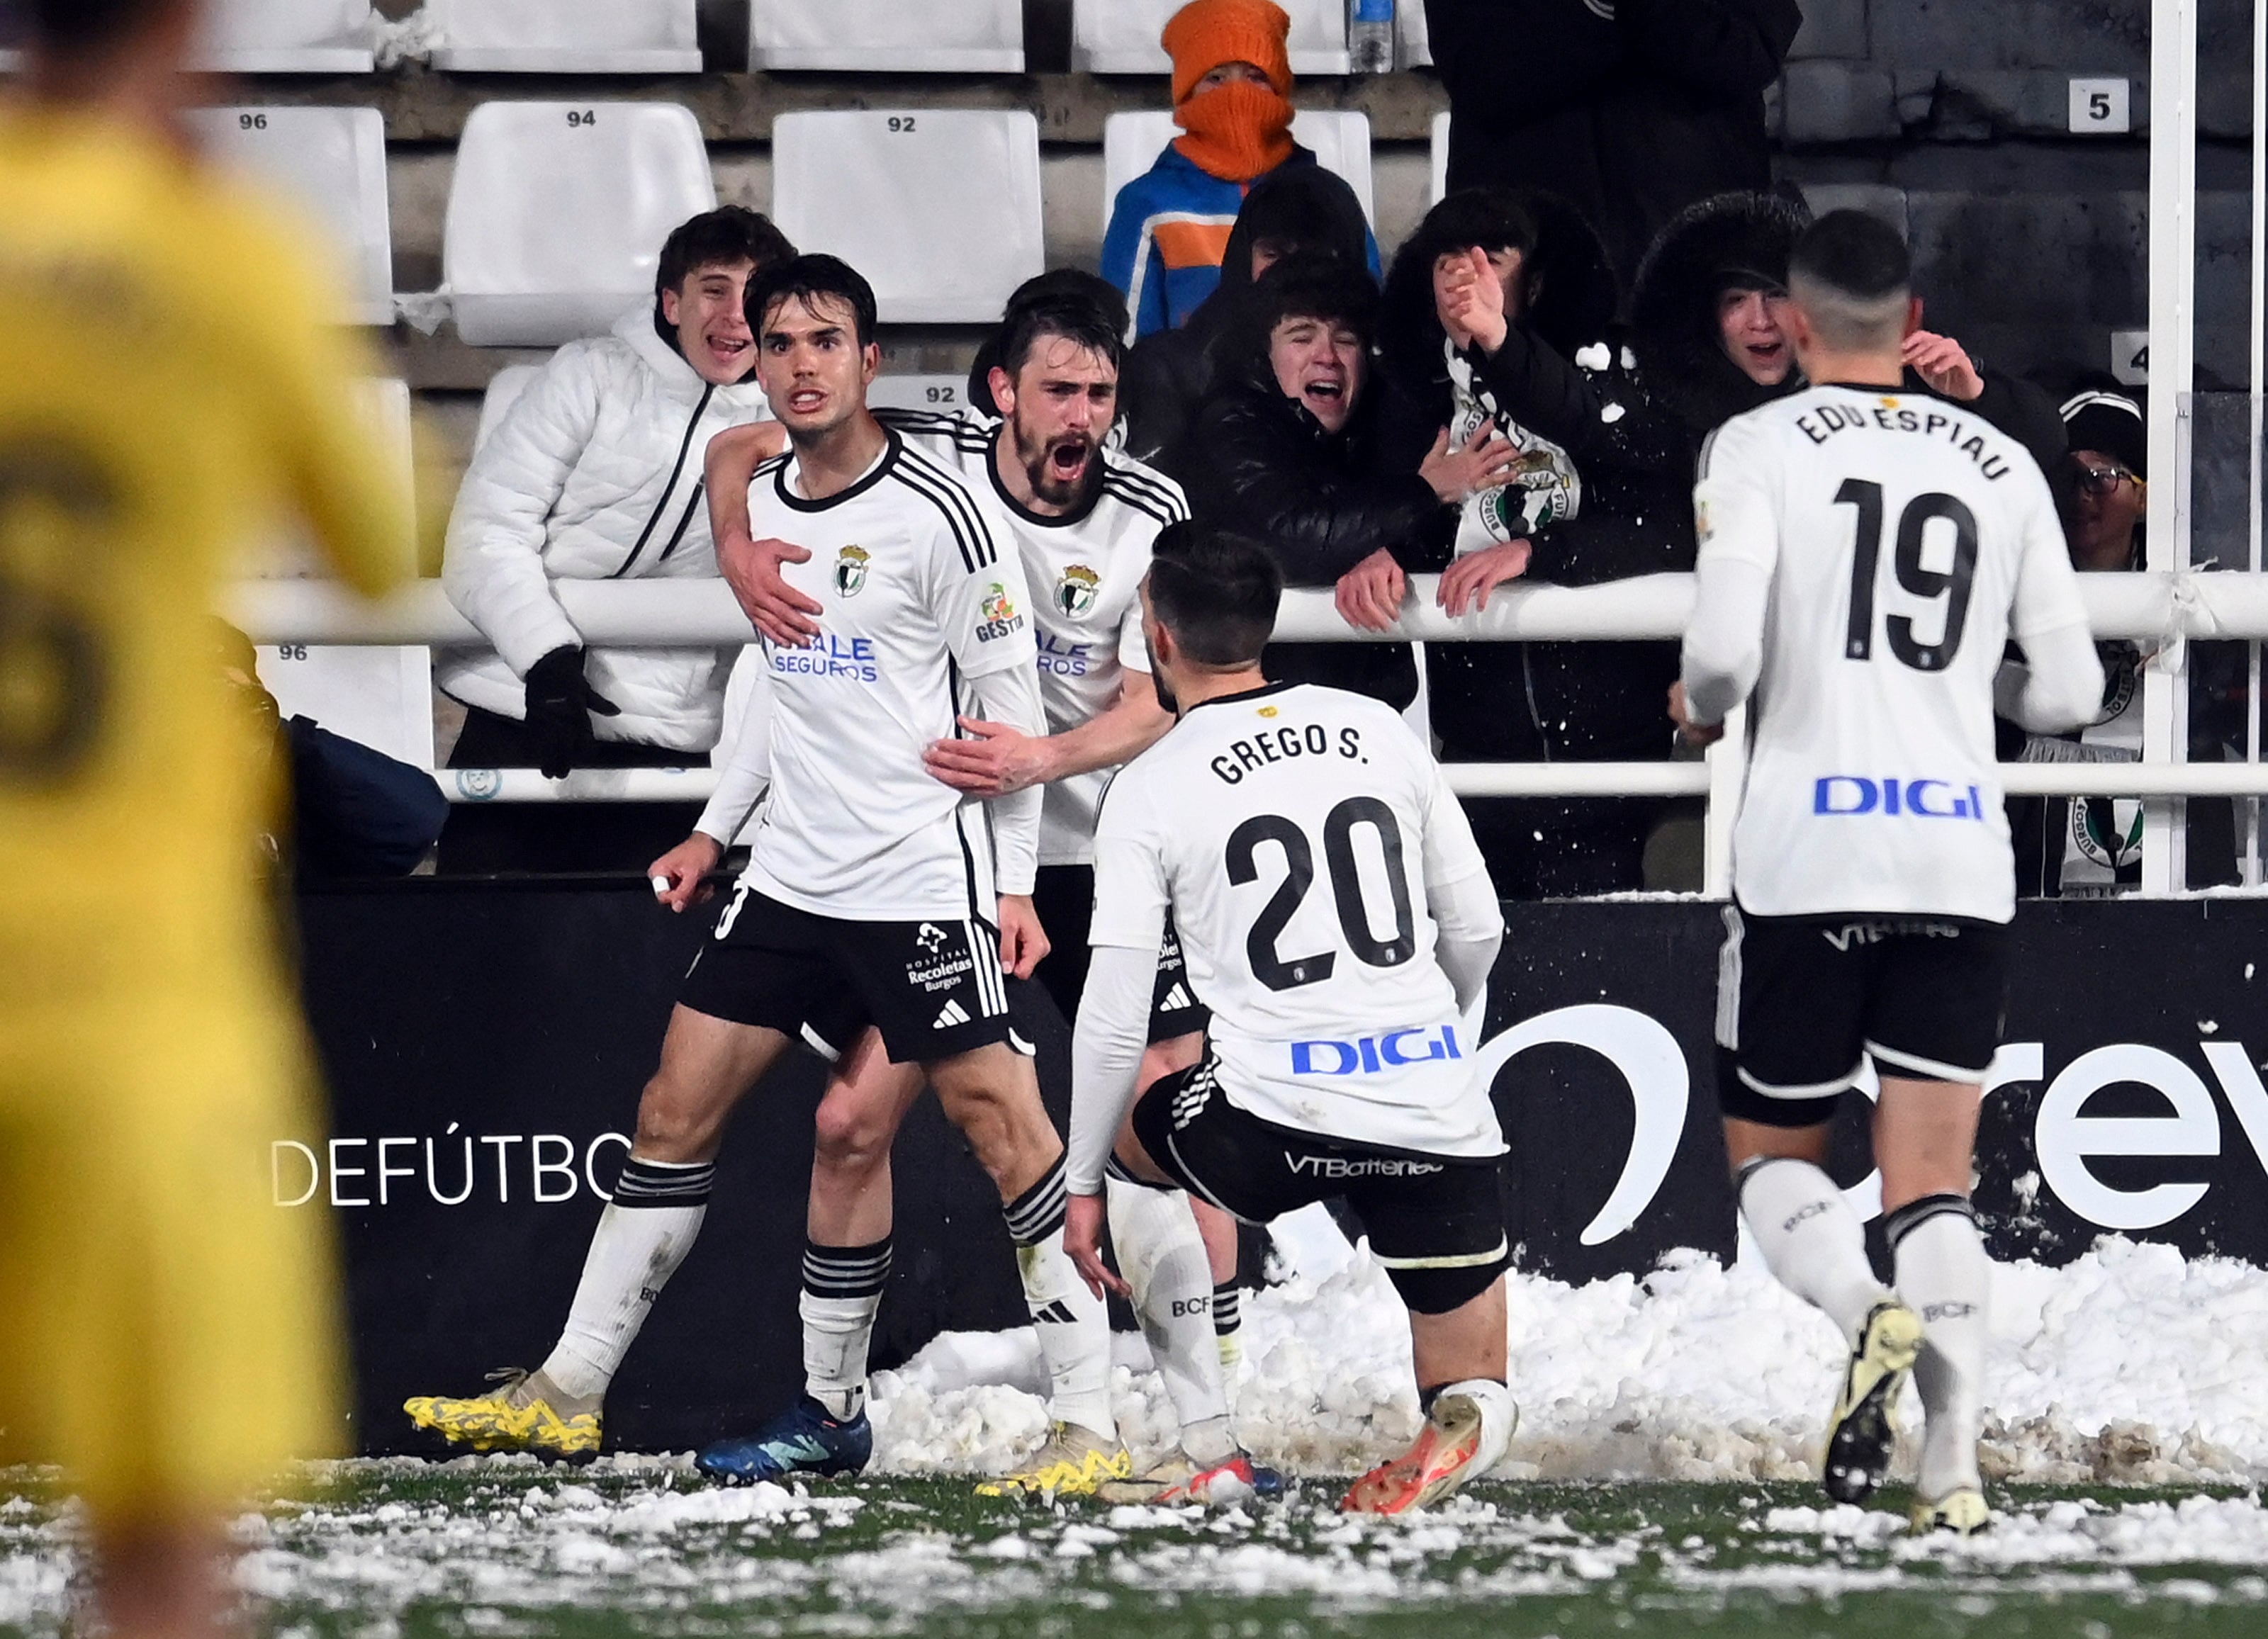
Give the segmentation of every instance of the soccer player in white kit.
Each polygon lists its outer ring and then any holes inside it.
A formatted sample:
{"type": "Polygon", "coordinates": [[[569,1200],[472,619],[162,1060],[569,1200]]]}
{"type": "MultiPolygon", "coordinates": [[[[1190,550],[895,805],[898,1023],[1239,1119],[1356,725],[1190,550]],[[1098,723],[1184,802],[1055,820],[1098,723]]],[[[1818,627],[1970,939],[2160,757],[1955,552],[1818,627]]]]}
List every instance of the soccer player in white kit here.
{"type": "MultiPolygon", "coordinates": [[[[1059,273],[1030,282],[1009,301],[992,388],[1008,418],[880,410],[880,423],[957,472],[995,511],[1034,587],[1039,684],[1050,732],[1040,738],[974,718],[927,752],[935,776],[977,797],[996,799],[1044,783],[1035,900],[1051,947],[1036,976],[1071,1019],[1085,980],[1094,811],[1112,771],[1171,725],[1152,687],[1137,596],[1158,531],[1187,514],[1178,486],[1105,445],[1115,415],[1123,321],[1059,273]]],[[[1208,1250],[1183,1195],[1117,1179],[1109,1190],[1114,1242],[1134,1286],[1134,1304],[1182,1423],[1182,1449],[1138,1479],[1102,1471],[1116,1441],[1104,1382],[1057,1386],[1051,1440],[1010,1480],[1031,1490],[1101,1491],[1112,1500],[1202,1500],[1225,1478],[1231,1496],[1276,1489],[1281,1479],[1251,1463],[1234,1437],[1212,1310],[1219,1300],[1208,1250]]],[[[848,1417],[862,1399],[870,1341],[888,1264],[891,1223],[889,1139],[924,1084],[919,1069],[865,1047],[841,1058],[821,1112],[803,1298],[809,1397],[848,1417]]],[[[1145,1072],[1152,1077],[1197,1061],[1205,1016],[1188,989],[1177,947],[1169,941],[1160,964],[1145,1072]]],[[[738,771],[726,776],[689,842],[654,867],[676,884],[666,901],[680,905],[752,810],[760,788],[738,771]]],[[[712,440],[705,463],[717,526],[729,540],[751,538],[746,499],[761,445],[736,431],[712,440]]],[[[867,1021],[849,996],[832,1015],[806,1021],[809,1033],[836,1049],[855,1043],[867,1021]]],[[[1234,1225],[1222,1219],[1229,1275],[1233,1275],[1234,1225]]],[[[762,1437],[735,1444],[747,1460],[762,1460],[762,1437]]]]}
{"type": "Polygon", "coordinates": [[[1175,728],[1118,774],[1104,801],[1096,834],[1092,966],[1075,1035],[1068,1248],[1095,1290],[1119,1286],[1098,1255],[1105,1172],[1113,1157],[1138,1179],[1182,1187],[1241,1220],[1260,1224],[1328,1196],[1346,1196],[1410,1313],[1417,1384],[1427,1420],[1412,1450],[1359,1480],[1344,1503],[1348,1510],[1398,1513],[1445,1496],[1502,1456],[1518,1415],[1506,1386],[1506,1237],[1498,1164],[1505,1148],[1487,1084],[1469,1057],[1503,923],[1483,856],[1437,763],[1393,709],[1366,696],[1313,685],[1269,685],[1258,663],[1275,623],[1282,579],[1258,544],[1179,524],[1160,534],[1144,591],[1145,628],[1161,698],[1179,711],[1175,728]],[[1178,930],[1191,984],[1212,1013],[1204,1060],[1142,1087],[1139,1076],[1158,952],[1169,915],[1178,930]]]}
{"type": "Polygon", "coordinates": [[[1989,1523],[1977,1460],[1991,1270],[1969,1198],[1980,1088],[2004,1023],[2006,927],[2014,915],[2014,867],[1994,755],[1994,679],[2010,636],[2026,651],[2029,680],[2002,708],[2041,732],[2084,721],[2100,701],[2102,678],[2047,482],[2022,447],[1950,401],[1902,387],[1901,342],[1919,323],[1905,246],[1886,224],[1848,209],[1822,216],[1800,239],[1791,259],[1788,330],[1809,390],[1728,421],[1705,446],[1697,488],[1698,592],[1670,711],[1690,739],[1715,740],[1730,709],[1749,702],[1748,783],[1734,834],[1733,891],[1719,976],[1719,1092],[1741,1210],[1775,1276],[1836,1321],[1851,1350],[1829,1425],[1822,1482],[1837,1501],[1862,1500],[1885,1476],[1896,1433],[1890,1414],[1910,1371],[1919,1382],[1926,1421],[1912,1526],[1968,1534],[1989,1523]],[[1835,1103],[1871,1057],[1881,1080],[1873,1131],[1896,1290],[1876,1281],[1857,1216],[1823,1170],[1835,1103]]]}
{"type": "MultiPolygon", "coordinates": [[[[982,805],[931,777],[921,756],[964,709],[1037,733],[1044,728],[1022,565],[961,480],[875,423],[864,401],[880,361],[872,288],[836,258],[805,255],[763,268],[747,290],[759,378],[791,443],[758,473],[754,502],[767,529],[810,542],[814,562],[790,573],[821,606],[820,636],[806,646],[764,645],[770,733],[755,742],[770,796],[746,874],[685,979],[615,1195],[600,1219],[563,1337],[539,1371],[471,1400],[418,1397],[405,1406],[414,1422],[473,1447],[594,1455],[603,1395],[652,1304],[698,1235],[725,1124],[740,1098],[843,994],[854,996],[892,1057],[918,1063],[998,1187],[1044,1355],[1057,1382],[1108,1383],[1108,1322],[1063,1253],[1063,1145],[1042,1104],[1029,1060],[1012,1048],[1004,970],[1027,970],[1046,947],[1029,900],[1038,841],[1038,791],[982,805]],[[1051,1324],[1081,1309],[1095,1324],[1051,1324]]],[[[872,1453],[867,1420],[804,1400],[767,1459],[799,1473],[855,1473],[872,1453]]],[[[733,1479],[771,1478],[758,1465],[706,1469],[733,1479]]]]}

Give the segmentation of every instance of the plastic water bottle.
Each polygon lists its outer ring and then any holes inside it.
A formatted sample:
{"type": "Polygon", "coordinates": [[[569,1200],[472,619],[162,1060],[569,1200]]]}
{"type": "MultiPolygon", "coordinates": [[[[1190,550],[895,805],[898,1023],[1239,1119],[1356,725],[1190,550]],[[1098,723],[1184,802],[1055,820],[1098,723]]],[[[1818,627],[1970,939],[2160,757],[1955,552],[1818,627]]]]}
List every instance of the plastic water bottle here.
{"type": "Polygon", "coordinates": [[[1395,66],[1395,0],[1349,0],[1349,42],[1351,69],[1357,74],[1390,73],[1395,66]]]}

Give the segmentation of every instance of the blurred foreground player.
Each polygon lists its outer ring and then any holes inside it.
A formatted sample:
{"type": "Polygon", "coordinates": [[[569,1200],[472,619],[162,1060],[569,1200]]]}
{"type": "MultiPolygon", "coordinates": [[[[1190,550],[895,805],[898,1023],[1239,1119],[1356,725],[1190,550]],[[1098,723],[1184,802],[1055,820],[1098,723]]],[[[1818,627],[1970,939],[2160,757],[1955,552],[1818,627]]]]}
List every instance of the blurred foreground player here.
{"type": "Polygon", "coordinates": [[[1991,1271],[1969,1198],[1980,1088],[2004,1023],[2006,928],[2014,913],[2012,856],[1994,757],[1993,684],[2007,639],[2015,638],[2031,667],[2015,713],[2036,731],[2062,730],[2094,714],[2103,681],[2046,480],[2023,447],[1953,401],[1903,387],[1902,344],[1918,321],[1906,250],[1894,231],[1861,213],[1837,210],[1808,228],[1791,255],[1789,334],[1810,389],[1726,423],[1704,451],[1697,491],[1699,589],[1670,711],[1690,739],[1711,742],[1733,707],[1753,699],[1748,785],[1734,833],[1734,895],[1720,965],[1719,1091],[1741,1209],[1776,1277],[1837,1322],[1851,1351],[1829,1428],[1822,1482],[1837,1501],[1860,1501],[1884,1478],[1895,1438],[1892,1410],[1909,1371],[1918,1378],[1927,1420],[1912,1525],[1968,1534],[1990,1522],[1977,1463],[1991,1271]],[[1873,1131],[1897,1290],[1874,1279],[1857,1216],[1823,1170],[1835,1104],[1871,1057],[1881,1078],[1873,1131]]]}
{"type": "Polygon", "coordinates": [[[1504,1146],[1487,1083],[1467,1056],[1504,926],[1483,857],[1437,764],[1393,709],[1369,697],[1313,685],[1269,684],[1259,663],[1278,612],[1280,573],[1260,545],[1181,523],[1160,533],[1144,591],[1145,627],[1160,699],[1178,711],[1178,724],[1119,774],[1104,800],[1095,835],[1092,962],[1076,1032],[1067,1247],[1091,1285],[1125,1290],[1099,1258],[1105,1172],[1112,1158],[1141,1181],[1179,1187],[1247,1222],[1263,1224],[1312,1202],[1344,1195],[1368,1228],[1373,1251],[1410,1311],[1417,1384],[1427,1419],[1412,1450],[1359,1480],[1344,1502],[1348,1511],[1400,1513],[1446,1496],[1501,1458],[1518,1417],[1506,1385],[1506,1238],[1498,1167],[1504,1146]],[[1212,1014],[1204,1062],[1138,1085],[1159,952],[1168,915],[1179,932],[1191,985],[1212,1014]]]}
{"type": "Polygon", "coordinates": [[[114,1635],[212,1635],[227,1627],[224,1514],[288,1459],[327,1452],[340,1430],[331,1275],[315,1217],[274,1209],[263,1158],[278,1136],[317,1136],[308,1069],[250,840],[270,823],[254,721],[232,703],[211,662],[210,607],[232,553],[292,511],[304,515],[350,582],[375,592],[400,561],[405,504],[350,435],[342,385],[369,368],[320,325],[328,289],[281,223],[193,162],[174,124],[189,92],[177,68],[197,21],[193,0],[36,0],[24,94],[0,113],[0,1463],[58,1462],[88,1507],[100,1616],[114,1635]]]}

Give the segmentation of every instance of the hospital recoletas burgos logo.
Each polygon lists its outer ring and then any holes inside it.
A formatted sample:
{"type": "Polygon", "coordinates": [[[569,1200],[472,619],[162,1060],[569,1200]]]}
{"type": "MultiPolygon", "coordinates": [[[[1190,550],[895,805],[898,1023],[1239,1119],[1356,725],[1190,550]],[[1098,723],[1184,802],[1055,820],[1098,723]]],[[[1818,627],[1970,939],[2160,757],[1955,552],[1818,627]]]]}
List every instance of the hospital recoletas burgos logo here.
{"type": "Polygon", "coordinates": [[[1012,635],[1021,628],[1025,621],[1003,582],[993,581],[980,605],[981,621],[976,631],[980,642],[989,642],[1012,635]]]}
{"type": "Polygon", "coordinates": [[[1097,571],[1085,565],[1074,564],[1066,569],[1059,579],[1056,591],[1056,603],[1061,613],[1072,617],[1084,616],[1094,607],[1098,597],[1101,577],[1097,571]]]}
{"type": "Polygon", "coordinates": [[[845,598],[857,595],[866,584],[871,555],[859,545],[850,544],[839,549],[833,573],[835,585],[838,593],[845,598]]]}

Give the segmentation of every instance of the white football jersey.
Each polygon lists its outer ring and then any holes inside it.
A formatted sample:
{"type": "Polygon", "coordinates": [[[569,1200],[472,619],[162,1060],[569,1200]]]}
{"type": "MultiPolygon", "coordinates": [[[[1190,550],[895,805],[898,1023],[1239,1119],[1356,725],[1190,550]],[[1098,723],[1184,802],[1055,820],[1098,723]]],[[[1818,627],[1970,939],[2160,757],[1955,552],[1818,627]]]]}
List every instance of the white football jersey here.
{"type": "Polygon", "coordinates": [[[1734,889],[1740,904],[1760,915],[1852,912],[1933,913],[2006,922],[2014,914],[2013,864],[1995,755],[1992,687],[2007,643],[2086,621],[2047,481],[2022,445],[1953,402],[1926,393],[1833,386],[1811,389],[1734,418],[1714,433],[1703,453],[1696,499],[1700,555],[1752,562],[1770,576],[1762,670],[1751,700],[1749,770],[1734,837],[1734,889]]]}
{"type": "Polygon", "coordinates": [[[1091,943],[1154,951],[1170,911],[1197,997],[1212,1011],[1209,1040],[1230,1102],[1269,1122],[1342,1140],[1425,1154],[1492,1157],[1505,1149],[1487,1085],[1476,1073],[1451,980],[1436,962],[1432,893],[1486,870],[1465,817],[1433,759],[1393,709],[1363,695],[1312,685],[1277,685],[1195,705],[1159,743],[1126,766],[1108,789],[1095,841],[1096,898],[1091,943]]]}
{"type": "Polygon", "coordinates": [[[956,733],[955,716],[967,709],[961,680],[1033,665],[1035,650],[1024,575],[994,516],[953,472],[892,434],[883,458],[853,486],[821,502],[802,497],[792,452],[758,468],[748,496],[755,538],[781,538],[810,550],[810,561],[783,566],[785,581],[822,605],[821,639],[806,649],[762,645],[769,666],[771,781],[746,878],[765,894],[817,914],[854,922],[998,917],[992,852],[983,807],[930,775],[921,759],[926,745],[956,733]]]}
{"type": "MultiPolygon", "coordinates": [[[[1002,423],[975,414],[883,410],[877,416],[917,445],[954,464],[971,488],[990,496],[1015,540],[1033,595],[1041,692],[1051,733],[1086,724],[1119,701],[1124,667],[1148,672],[1138,595],[1157,534],[1167,525],[1189,516],[1182,492],[1172,480],[1111,448],[1102,452],[1103,478],[1086,508],[1059,517],[1042,516],[1020,505],[1001,483],[992,453],[1002,423]]],[[[1097,808],[1112,771],[1104,768],[1049,783],[1044,791],[1039,860],[1042,865],[1083,864],[1090,861],[1097,808]]]]}

